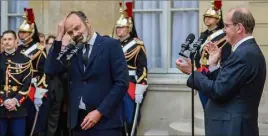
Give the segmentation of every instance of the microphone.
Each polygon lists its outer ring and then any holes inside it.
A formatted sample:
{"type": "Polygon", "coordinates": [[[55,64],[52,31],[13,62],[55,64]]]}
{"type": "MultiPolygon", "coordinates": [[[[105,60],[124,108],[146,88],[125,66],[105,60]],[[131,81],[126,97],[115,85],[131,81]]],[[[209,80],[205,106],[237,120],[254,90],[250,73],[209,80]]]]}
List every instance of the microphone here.
{"type": "Polygon", "coordinates": [[[66,60],[68,61],[76,54],[77,54],[78,51],[84,47],[84,43],[78,43],[78,44],[74,46],[76,47],[72,50],[70,52],[67,56],[66,54],[66,60]]]}
{"type": "Polygon", "coordinates": [[[181,50],[179,54],[180,55],[187,58],[187,57],[188,56],[184,55],[184,51],[189,49],[189,45],[194,41],[195,37],[195,35],[191,33],[191,34],[188,35],[185,42],[181,45],[181,50]]]}
{"type": "Polygon", "coordinates": [[[70,62],[70,61],[75,54],[77,54],[77,53],[84,45],[83,43],[79,43],[76,45],[73,44],[75,43],[71,43],[65,47],[60,53],[58,58],[56,59],[60,61],[60,63],[67,67],[69,66],[70,62]]]}
{"type": "Polygon", "coordinates": [[[192,52],[195,52],[199,50],[202,44],[203,42],[204,44],[205,39],[206,41],[207,36],[203,34],[204,35],[201,35],[197,41],[193,44],[193,47],[192,52]]]}
{"type": "Polygon", "coordinates": [[[57,60],[59,60],[60,61],[64,55],[65,56],[66,56],[67,52],[71,52],[69,51],[76,47],[73,45],[75,44],[71,43],[66,46],[65,47],[65,48],[61,50],[61,53],[60,51],[58,58],[57,56],[57,60]]]}

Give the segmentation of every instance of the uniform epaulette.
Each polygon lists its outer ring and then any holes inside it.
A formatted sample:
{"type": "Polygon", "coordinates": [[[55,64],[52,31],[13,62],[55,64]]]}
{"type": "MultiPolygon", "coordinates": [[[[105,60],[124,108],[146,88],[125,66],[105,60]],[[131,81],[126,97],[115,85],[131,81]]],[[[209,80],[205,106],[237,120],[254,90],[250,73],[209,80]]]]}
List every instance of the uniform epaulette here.
{"type": "Polygon", "coordinates": [[[37,48],[40,50],[44,50],[45,49],[44,45],[40,43],[35,43],[37,44],[37,48]]]}
{"type": "Polygon", "coordinates": [[[134,39],[138,45],[144,45],[143,41],[139,40],[141,39],[135,38],[134,39]]]}

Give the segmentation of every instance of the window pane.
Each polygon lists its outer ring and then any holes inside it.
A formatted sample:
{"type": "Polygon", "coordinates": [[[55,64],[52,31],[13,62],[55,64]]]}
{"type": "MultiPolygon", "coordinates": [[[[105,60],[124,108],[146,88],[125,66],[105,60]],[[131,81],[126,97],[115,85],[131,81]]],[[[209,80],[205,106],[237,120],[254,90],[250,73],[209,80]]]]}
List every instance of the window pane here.
{"type": "Polygon", "coordinates": [[[14,13],[23,14],[24,10],[24,8],[27,8],[28,6],[28,0],[24,0],[20,1],[16,0],[9,0],[8,3],[8,13],[14,13]]]}
{"type": "Polygon", "coordinates": [[[24,19],[21,17],[9,17],[8,20],[8,29],[9,29],[13,30],[17,32],[19,27],[22,23],[24,19]]]}
{"type": "Polygon", "coordinates": [[[137,9],[162,9],[162,5],[163,1],[161,0],[148,1],[144,1],[140,0],[142,1],[134,1],[134,8],[137,9]]]}
{"type": "Polygon", "coordinates": [[[170,65],[171,68],[175,68],[176,67],[175,62],[178,57],[179,57],[178,53],[180,52],[182,43],[185,42],[187,36],[191,33],[192,33],[197,37],[198,37],[199,25],[199,15],[198,11],[184,11],[182,12],[173,12],[172,15],[172,24],[171,31],[172,35],[171,44],[171,61],[170,65]]]}
{"type": "Polygon", "coordinates": [[[144,42],[146,49],[148,64],[148,68],[164,68],[163,55],[165,55],[165,53],[163,51],[163,45],[161,44],[163,39],[160,37],[164,37],[163,36],[162,22],[159,21],[162,20],[162,13],[135,13],[135,25],[139,38],[144,42]]]}
{"type": "Polygon", "coordinates": [[[175,0],[177,1],[172,0],[171,3],[171,7],[174,8],[198,8],[199,6],[199,0],[185,0],[187,1],[183,0],[185,1],[181,0],[175,0]]]}

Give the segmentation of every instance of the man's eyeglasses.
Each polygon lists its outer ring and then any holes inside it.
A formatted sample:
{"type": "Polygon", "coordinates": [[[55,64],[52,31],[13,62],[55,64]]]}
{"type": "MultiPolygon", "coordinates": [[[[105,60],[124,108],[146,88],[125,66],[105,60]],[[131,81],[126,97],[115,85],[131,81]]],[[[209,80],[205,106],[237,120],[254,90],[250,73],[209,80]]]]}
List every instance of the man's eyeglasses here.
{"type": "Polygon", "coordinates": [[[229,23],[224,23],[224,27],[227,28],[233,25],[234,26],[238,24],[239,23],[233,23],[227,24],[229,23]]]}

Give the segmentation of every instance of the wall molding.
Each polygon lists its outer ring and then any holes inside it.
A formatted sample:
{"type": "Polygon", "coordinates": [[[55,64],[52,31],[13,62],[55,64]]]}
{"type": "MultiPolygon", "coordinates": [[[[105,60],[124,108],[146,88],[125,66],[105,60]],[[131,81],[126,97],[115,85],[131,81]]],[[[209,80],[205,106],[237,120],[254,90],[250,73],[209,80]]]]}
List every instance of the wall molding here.
{"type": "Polygon", "coordinates": [[[177,92],[190,92],[191,90],[191,88],[187,87],[186,84],[187,80],[189,76],[184,74],[168,74],[164,73],[166,74],[148,74],[148,83],[149,85],[148,90],[150,91],[154,91],[177,92]]]}

